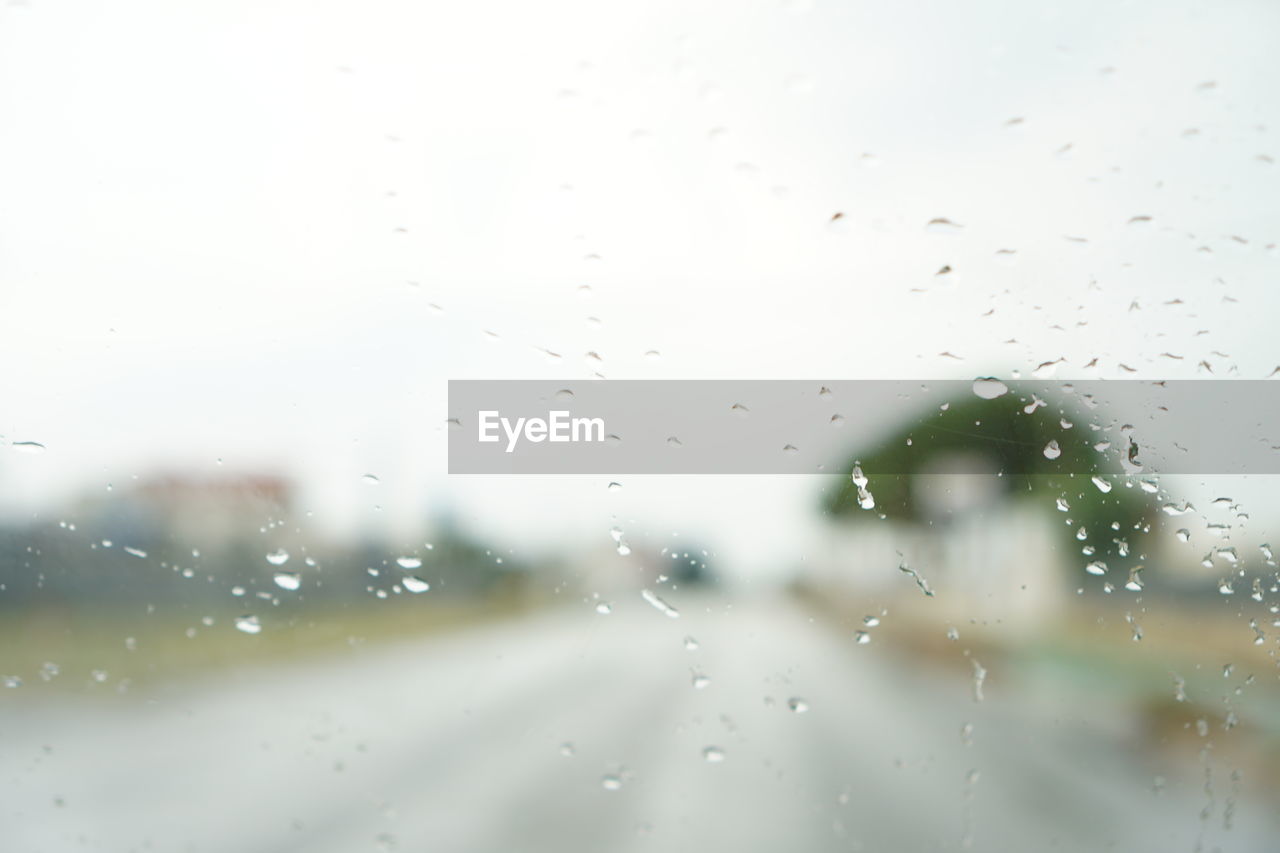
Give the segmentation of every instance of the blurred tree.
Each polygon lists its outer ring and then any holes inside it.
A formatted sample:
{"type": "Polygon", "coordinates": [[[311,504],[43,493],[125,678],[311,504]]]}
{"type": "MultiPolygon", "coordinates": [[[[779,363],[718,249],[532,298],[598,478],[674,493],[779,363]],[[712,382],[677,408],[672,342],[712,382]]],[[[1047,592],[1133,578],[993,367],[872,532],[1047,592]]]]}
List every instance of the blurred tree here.
{"type": "Polygon", "coordinates": [[[1062,521],[1062,540],[1069,554],[1090,543],[1096,550],[1096,559],[1108,559],[1113,569],[1135,565],[1140,550],[1131,538],[1150,529],[1156,510],[1155,496],[1145,491],[1137,478],[1124,474],[1122,459],[1130,461],[1137,449],[1115,424],[1104,424],[1083,399],[1066,395],[1049,402],[1011,387],[1009,392],[989,400],[974,395],[954,400],[899,429],[882,442],[859,453],[845,467],[849,475],[840,488],[824,496],[824,512],[845,519],[891,519],[924,523],[946,523],[929,503],[921,478],[941,474],[988,477],[1005,500],[1031,500],[1062,521]],[[875,507],[863,509],[854,470],[860,468],[875,507]],[[1076,533],[1083,526],[1088,539],[1079,542],[1076,533]],[[1108,491],[1093,483],[1096,475],[1108,491]],[[1067,508],[1057,514],[1060,500],[1067,508]]]}

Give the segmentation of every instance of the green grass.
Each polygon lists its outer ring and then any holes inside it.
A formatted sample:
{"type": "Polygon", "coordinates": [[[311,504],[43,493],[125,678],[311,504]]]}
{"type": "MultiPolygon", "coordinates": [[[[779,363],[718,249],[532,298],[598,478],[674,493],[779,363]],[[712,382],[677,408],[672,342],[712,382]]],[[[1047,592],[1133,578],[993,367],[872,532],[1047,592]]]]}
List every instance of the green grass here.
{"type": "Polygon", "coordinates": [[[294,606],[284,610],[247,605],[238,609],[193,608],[176,605],[132,612],[121,609],[55,608],[0,612],[0,676],[19,676],[25,688],[108,691],[167,680],[199,677],[209,673],[273,662],[296,662],[318,657],[346,654],[393,641],[444,633],[517,616],[538,605],[525,597],[508,595],[485,598],[386,600],[347,606],[294,606]],[[262,630],[254,636],[235,629],[235,619],[247,611],[259,614],[262,630]],[[47,680],[40,675],[47,662],[57,667],[57,675],[47,680]]]}

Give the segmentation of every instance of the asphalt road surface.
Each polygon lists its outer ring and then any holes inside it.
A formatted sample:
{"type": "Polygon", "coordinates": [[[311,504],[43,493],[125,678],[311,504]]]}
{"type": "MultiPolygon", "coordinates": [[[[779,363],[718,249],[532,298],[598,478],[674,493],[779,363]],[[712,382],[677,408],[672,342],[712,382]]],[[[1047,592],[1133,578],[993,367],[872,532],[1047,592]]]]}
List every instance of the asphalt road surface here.
{"type": "Polygon", "coordinates": [[[730,607],[723,601],[684,599],[679,618],[669,618],[634,593],[603,616],[586,605],[462,633],[137,689],[121,697],[74,697],[28,688],[0,692],[0,833],[5,851],[365,851],[748,851],[1159,851],[1270,851],[1279,827],[1273,809],[1233,790],[1228,772],[1195,764],[1174,773],[1136,743],[1125,712],[1063,689],[1005,695],[994,672],[979,703],[969,679],[894,656],[878,644],[862,645],[779,599],[730,607]]]}

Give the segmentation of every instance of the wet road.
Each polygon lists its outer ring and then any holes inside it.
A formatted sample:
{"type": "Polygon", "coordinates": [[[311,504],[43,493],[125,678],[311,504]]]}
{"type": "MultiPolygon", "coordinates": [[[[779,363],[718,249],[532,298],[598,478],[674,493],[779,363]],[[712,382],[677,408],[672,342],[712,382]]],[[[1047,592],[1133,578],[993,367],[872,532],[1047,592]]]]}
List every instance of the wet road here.
{"type": "Polygon", "coordinates": [[[824,851],[1039,850],[1092,851],[1265,850],[1279,827],[1261,804],[1241,799],[1227,831],[1222,814],[1231,791],[1224,777],[1209,794],[1201,767],[1170,776],[1162,792],[1153,791],[1154,759],[1137,747],[1123,711],[1050,691],[1010,698],[989,685],[979,704],[968,680],[890,656],[876,645],[860,646],[781,601],[732,608],[712,601],[681,602],[681,618],[668,618],[634,595],[605,617],[583,607],[454,635],[133,692],[110,700],[27,694],[0,705],[0,820],[8,851],[331,851],[824,851]]]}

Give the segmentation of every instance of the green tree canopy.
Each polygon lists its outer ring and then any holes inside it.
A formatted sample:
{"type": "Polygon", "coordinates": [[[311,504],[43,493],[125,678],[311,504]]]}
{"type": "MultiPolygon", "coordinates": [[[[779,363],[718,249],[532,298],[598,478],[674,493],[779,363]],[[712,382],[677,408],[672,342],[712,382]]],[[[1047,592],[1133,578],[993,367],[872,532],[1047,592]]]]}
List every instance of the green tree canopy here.
{"type": "Polygon", "coordinates": [[[1009,392],[990,400],[974,395],[954,400],[908,423],[878,444],[854,454],[844,470],[852,476],[824,496],[824,510],[835,518],[870,520],[884,518],[918,522],[931,521],[921,501],[918,477],[949,471],[993,472],[1005,500],[1031,500],[1062,523],[1064,545],[1076,553],[1086,543],[1094,546],[1098,558],[1113,560],[1115,568],[1133,564],[1140,549],[1133,537],[1150,528],[1156,509],[1155,498],[1136,477],[1126,475],[1121,460],[1137,452],[1118,424],[1110,424],[1078,397],[1067,395],[1041,403],[1031,392],[1020,393],[1014,383],[1009,392]],[[875,502],[872,509],[862,509],[853,476],[857,465],[875,502]],[[1088,539],[1079,542],[1075,533],[1083,526],[1088,539]],[[1128,555],[1123,554],[1122,540],[1128,540],[1128,555]],[[1093,482],[1096,476],[1103,482],[1103,489],[1093,482]]]}

